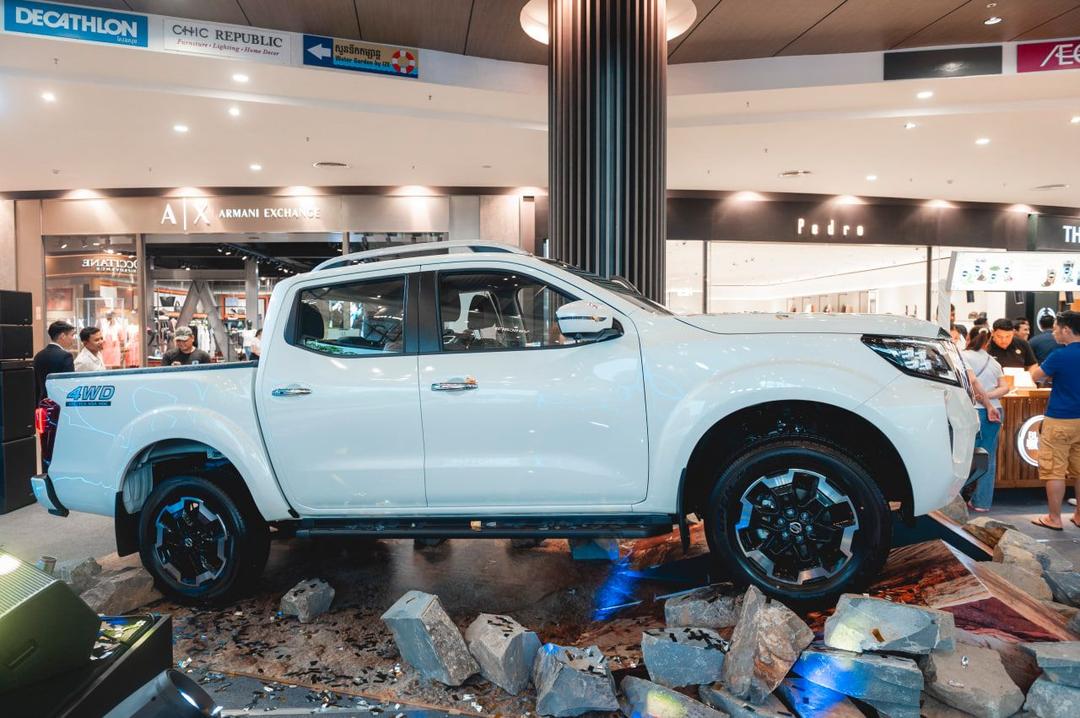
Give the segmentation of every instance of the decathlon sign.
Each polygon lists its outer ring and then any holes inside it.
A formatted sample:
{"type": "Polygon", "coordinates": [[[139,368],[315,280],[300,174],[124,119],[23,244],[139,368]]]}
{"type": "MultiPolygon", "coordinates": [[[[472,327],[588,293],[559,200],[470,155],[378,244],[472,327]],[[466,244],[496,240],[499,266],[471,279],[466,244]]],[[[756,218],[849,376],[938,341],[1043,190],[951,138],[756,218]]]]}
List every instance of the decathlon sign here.
{"type": "Polygon", "coordinates": [[[24,0],[7,0],[4,4],[4,31],[11,32],[91,42],[146,48],[149,42],[148,17],[142,15],[24,0]]]}

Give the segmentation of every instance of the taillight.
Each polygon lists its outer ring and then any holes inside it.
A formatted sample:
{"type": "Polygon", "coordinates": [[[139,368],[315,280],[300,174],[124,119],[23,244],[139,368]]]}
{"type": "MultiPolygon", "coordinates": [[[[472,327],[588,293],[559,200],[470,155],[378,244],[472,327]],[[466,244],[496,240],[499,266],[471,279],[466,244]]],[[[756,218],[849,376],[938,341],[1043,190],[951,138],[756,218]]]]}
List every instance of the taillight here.
{"type": "Polygon", "coordinates": [[[60,405],[49,398],[45,398],[39,404],[35,412],[35,427],[40,440],[43,467],[47,470],[52,458],[53,448],[60,412],[60,405]]]}

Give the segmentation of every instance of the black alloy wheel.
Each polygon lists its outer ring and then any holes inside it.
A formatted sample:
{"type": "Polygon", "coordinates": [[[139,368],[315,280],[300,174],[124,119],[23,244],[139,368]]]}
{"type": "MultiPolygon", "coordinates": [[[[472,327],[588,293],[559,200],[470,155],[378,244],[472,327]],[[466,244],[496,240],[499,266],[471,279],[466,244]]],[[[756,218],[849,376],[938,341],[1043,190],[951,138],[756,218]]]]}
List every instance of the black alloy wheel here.
{"type": "Polygon", "coordinates": [[[712,552],[734,578],[750,582],[781,600],[807,606],[831,602],[842,593],[864,589],[881,569],[891,544],[891,513],[878,487],[860,463],[826,441],[778,439],[757,446],[735,459],[720,475],[710,495],[706,519],[707,535],[712,552]]]}
{"type": "Polygon", "coordinates": [[[250,502],[237,502],[211,481],[197,477],[176,477],[160,483],[148,498],[140,514],[140,554],[144,565],[153,576],[158,587],[167,596],[183,602],[214,602],[227,600],[243,590],[261,574],[269,549],[269,530],[250,502]]]}

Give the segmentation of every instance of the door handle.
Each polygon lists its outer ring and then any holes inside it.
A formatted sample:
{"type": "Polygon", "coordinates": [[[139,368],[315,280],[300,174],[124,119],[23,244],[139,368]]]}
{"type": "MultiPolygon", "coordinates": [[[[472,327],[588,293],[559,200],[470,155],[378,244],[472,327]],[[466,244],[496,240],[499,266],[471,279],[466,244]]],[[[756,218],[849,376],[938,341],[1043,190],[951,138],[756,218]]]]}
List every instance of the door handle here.
{"type": "Polygon", "coordinates": [[[431,386],[432,391],[459,391],[474,390],[478,388],[478,381],[473,377],[469,376],[462,379],[455,378],[448,381],[433,383],[431,386]]]}
{"type": "Polygon", "coordinates": [[[303,396],[311,394],[312,390],[309,388],[294,384],[284,387],[275,388],[271,391],[273,397],[282,397],[303,396]]]}

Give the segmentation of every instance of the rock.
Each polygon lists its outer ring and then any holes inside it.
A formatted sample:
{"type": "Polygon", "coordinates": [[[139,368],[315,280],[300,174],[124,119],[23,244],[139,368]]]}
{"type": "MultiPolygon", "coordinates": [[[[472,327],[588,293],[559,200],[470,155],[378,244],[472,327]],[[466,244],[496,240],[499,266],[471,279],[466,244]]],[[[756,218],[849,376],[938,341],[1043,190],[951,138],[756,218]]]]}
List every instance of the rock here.
{"type": "Polygon", "coordinates": [[[952,614],[934,609],[897,603],[882,599],[845,593],[839,598],[834,614],[825,621],[824,643],[829,647],[861,653],[867,651],[925,655],[940,647],[944,637],[947,647],[951,647],[955,626],[952,614]]]}
{"type": "Polygon", "coordinates": [[[738,614],[743,598],[741,594],[732,594],[730,585],[722,584],[700,588],[683,595],[674,597],[667,600],[664,607],[666,625],[674,627],[728,628],[736,625],[738,614]]]}
{"type": "MultiPolygon", "coordinates": [[[[1046,607],[1058,614],[1067,622],[1071,620],[1075,616],[1080,613],[1080,608],[1060,603],[1053,600],[1044,600],[1040,602],[1046,607]]],[[[1052,585],[1050,590],[1054,591],[1052,585]]]]}
{"type": "Polygon", "coordinates": [[[920,718],[920,707],[903,704],[899,704],[880,701],[872,701],[868,700],[864,702],[876,711],[880,718],[920,718]]]}
{"type": "Polygon", "coordinates": [[[333,600],[335,593],[334,589],[322,579],[304,579],[287,592],[281,599],[279,608],[282,614],[296,616],[301,623],[307,623],[328,610],[333,600]]]}
{"type": "Polygon", "coordinates": [[[413,667],[424,679],[437,681],[450,686],[457,686],[480,669],[469,652],[459,630],[446,613],[437,596],[414,590],[406,593],[382,615],[382,619],[390,629],[402,659],[413,667]]]}
{"type": "Polygon", "coordinates": [[[924,684],[923,675],[915,661],[909,658],[868,653],[860,654],[835,649],[815,647],[804,651],[792,670],[809,681],[857,699],[889,705],[918,707],[924,684]]]}
{"type": "Polygon", "coordinates": [[[1046,677],[1041,677],[1032,685],[1023,707],[1025,711],[1030,711],[1040,718],[1075,718],[1080,715],[1080,689],[1055,682],[1046,677]]]}
{"type": "Polygon", "coordinates": [[[643,659],[652,681],[671,688],[709,683],[719,680],[722,673],[725,654],[729,644],[711,629],[678,627],[649,630],[643,633],[641,643],[643,659]]]}
{"type": "Polygon", "coordinates": [[[610,538],[599,538],[595,539],[568,539],[573,560],[582,561],[617,561],[619,557],[619,545],[616,539],[610,538]]]}
{"type": "Polygon", "coordinates": [[[1040,574],[1041,569],[1034,572],[1028,568],[1032,565],[1028,562],[1020,563],[994,563],[988,562],[983,564],[987,569],[996,574],[1018,589],[1039,601],[1052,599],[1052,592],[1050,587],[1040,574]]]}
{"type": "Polygon", "coordinates": [[[162,594],[155,589],[152,576],[142,568],[131,567],[117,571],[102,572],[92,586],[81,594],[80,598],[95,612],[105,615],[125,615],[162,598],[162,594]]]}
{"type": "Polygon", "coordinates": [[[510,546],[514,549],[527,549],[539,547],[545,543],[546,539],[540,538],[515,538],[510,540],[510,546]]]}
{"type": "Polygon", "coordinates": [[[1006,718],[1019,711],[1024,702],[1024,694],[1007,673],[997,652],[989,649],[963,645],[951,652],[935,651],[923,660],[923,667],[926,678],[926,692],[950,706],[982,718],[1006,718]]]}
{"type": "Polygon", "coordinates": [[[759,705],[752,705],[744,699],[737,698],[724,688],[722,684],[717,683],[709,685],[700,685],[699,690],[699,696],[704,703],[726,714],[732,718],[792,718],[793,714],[775,695],[768,695],[763,703],[759,705]]]}
{"type": "Polygon", "coordinates": [[[922,703],[920,711],[920,715],[924,718],[970,718],[971,714],[956,709],[942,702],[928,694],[924,693],[922,697],[922,703]]]}
{"type": "Polygon", "coordinates": [[[80,594],[87,590],[96,582],[96,577],[102,573],[102,566],[92,557],[61,561],[56,564],[52,574],[70,585],[75,594],[80,594]]]}
{"type": "Polygon", "coordinates": [[[526,629],[510,617],[481,613],[466,630],[465,638],[469,651],[476,660],[484,677],[511,695],[516,695],[527,687],[531,678],[534,661],[541,644],[536,633],[526,629]]]}
{"type": "Polygon", "coordinates": [[[852,701],[842,694],[794,675],[785,678],[777,688],[775,694],[798,718],[864,718],[863,714],[852,701]]]}
{"type": "Polygon", "coordinates": [[[615,693],[615,683],[605,657],[596,645],[585,649],[565,647],[547,643],[537,652],[532,675],[537,694],[536,711],[541,715],[560,717],[567,716],[577,716],[590,711],[614,711],[620,709],[615,693]]]}
{"type": "Polygon", "coordinates": [[[1017,530],[1015,525],[986,516],[977,516],[966,523],[962,528],[977,539],[992,548],[996,545],[1006,530],[1017,530]]]}
{"type": "Polygon", "coordinates": [[[958,524],[963,525],[969,521],[969,513],[966,501],[958,494],[951,499],[949,503],[937,510],[958,524]]]}
{"type": "Polygon", "coordinates": [[[1080,608],[1080,572],[1070,571],[1058,571],[1048,570],[1042,575],[1052,592],[1054,600],[1066,605],[1080,608]]]}
{"type": "Polygon", "coordinates": [[[759,706],[784,678],[803,650],[813,641],[814,634],[798,616],[781,603],[767,599],[755,586],[750,586],[745,594],[722,673],[723,683],[732,694],[759,706]]]}
{"type": "Polygon", "coordinates": [[[1067,625],[1067,629],[1073,634],[1080,637],[1080,614],[1072,617],[1067,625]]]}
{"type": "Polygon", "coordinates": [[[1040,542],[1017,530],[1006,530],[995,547],[993,560],[1000,563],[1013,563],[1021,565],[1036,573],[1046,570],[1051,571],[1071,571],[1074,567],[1072,563],[1049,545],[1040,542]]]}
{"type": "Polygon", "coordinates": [[[957,630],[958,650],[964,646],[973,646],[995,650],[999,655],[1006,671],[1012,680],[1022,691],[1026,692],[1041,673],[1041,669],[1037,665],[1033,654],[1024,648],[1022,644],[1016,642],[991,633],[974,633],[963,630],[957,630]]]}
{"type": "Polygon", "coordinates": [[[689,524],[689,547],[683,551],[681,534],[678,530],[660,536],[624,541],[622,544],[628,557],[628,569],[636,571],[640,571],[674,561],[687,559],[708,554],[709,550],[703,523],[699,522],[689,524]]]}
{"type": "Polygon", "coordinates": [[[1076,688],[1080,688],[1080,641],[1024,644],[1024,649],[1034,655],[1038,667],[1042,669],[1046,677],[1055,682],[1076,688]]]}
{"type": "Polygon", "coordinates": [[[725,718],[725,714],[715,710],[678,692],[634,676],[626,676],[620,684],[625,701],[621,708],[626,718],[725,718]]]}
{"type": "Polygon", "coordinates": [[[448,540],[445,538],[415,538],[413,541],[414,550],[422,550],[428,548],[434,548],[443,545],[448,540]]]}

